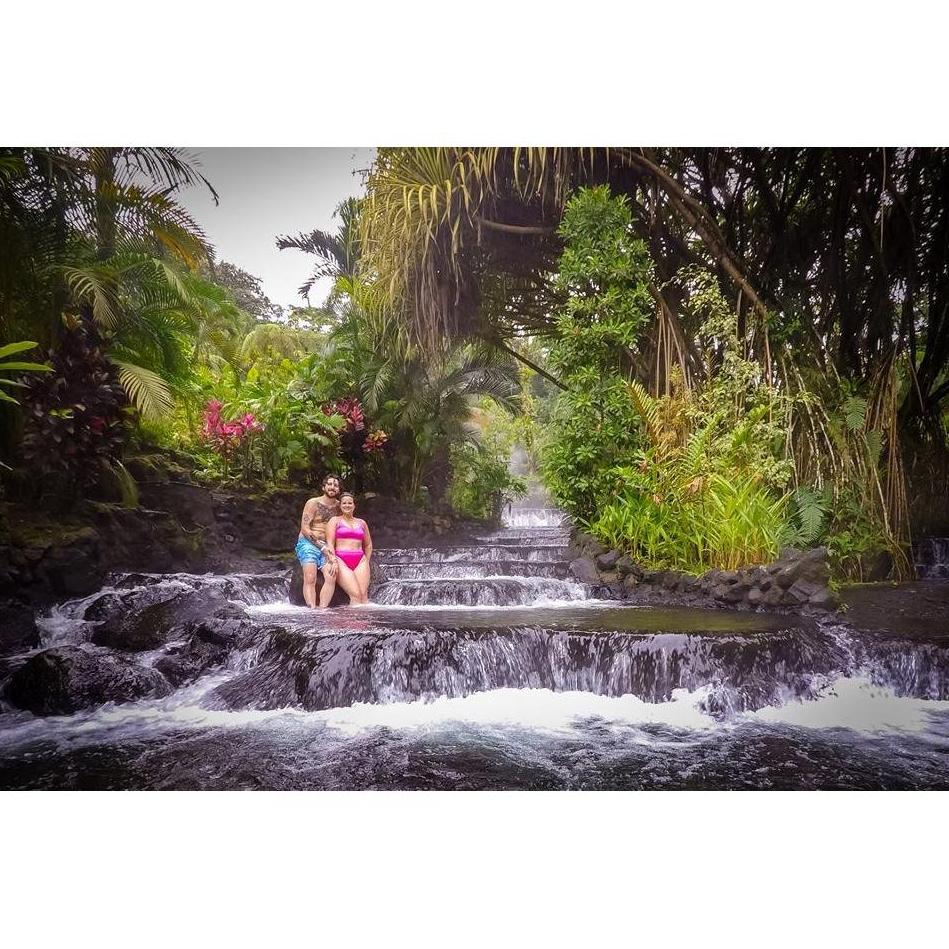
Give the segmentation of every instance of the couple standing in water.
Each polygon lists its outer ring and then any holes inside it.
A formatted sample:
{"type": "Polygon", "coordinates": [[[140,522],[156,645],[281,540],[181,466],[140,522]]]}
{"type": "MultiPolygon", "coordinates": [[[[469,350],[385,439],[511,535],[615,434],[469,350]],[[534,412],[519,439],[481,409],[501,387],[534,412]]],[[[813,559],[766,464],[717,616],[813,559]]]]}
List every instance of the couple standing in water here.
{"type": "Polygon", "coordinates": [[[311,608],[328,606],[338,583],[349,596],[351,605],[367,603],[370,578],[370,564],[373,548],[370,532],[365,521],[355,517],[355,496],[349,492],[342,492],[339,477],[327,474],[322,483],[323,494],[317,498],[311,498],[304,507],[297,544],[295,550],[303,569],[303,592],[306,603],[311,608]],[[322,572],[324,581],[317,600],[316,588],[318,572],[322,572]]]}

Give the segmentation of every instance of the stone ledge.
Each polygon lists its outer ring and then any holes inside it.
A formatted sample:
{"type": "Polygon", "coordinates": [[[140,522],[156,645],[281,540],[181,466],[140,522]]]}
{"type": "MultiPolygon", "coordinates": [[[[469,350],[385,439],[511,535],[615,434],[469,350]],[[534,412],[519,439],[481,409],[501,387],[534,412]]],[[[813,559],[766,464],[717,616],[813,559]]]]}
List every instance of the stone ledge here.
{"type": "Polygon", "coordinates": [[[827,612],[837,610],[839,598],[829,587],[829,571],[826,548],[820,547],[804,551],[785,547],[774,563],[748,566],[735,570],[712,570],[698,576],[674,570],[648,571],[617,550],[608,550],[590,535],[579,532],[574,538],[574,547],[581,554],[570,563],[571,573],[579,580],[599,587],[599,595],[631,601],[762,611],[827,612]]]}

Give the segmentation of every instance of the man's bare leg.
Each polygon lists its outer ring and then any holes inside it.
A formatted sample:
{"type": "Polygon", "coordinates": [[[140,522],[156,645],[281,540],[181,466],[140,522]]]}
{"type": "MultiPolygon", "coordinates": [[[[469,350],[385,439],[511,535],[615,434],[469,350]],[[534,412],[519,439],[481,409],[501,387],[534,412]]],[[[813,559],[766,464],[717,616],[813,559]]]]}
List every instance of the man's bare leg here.
{"type": "Polygon", "coordinates": [[[328,564],[321,568],[323,575],[323,585],[320,591],[319,600],[319,606],[322,608],[327,608],[333,596],[335,589],[337,576],[335,571],[331,573],[328,569],[328,564]]]}
{"type": "Polygon", "coordinates": [[[303,575],[303,593],[305,601],[308,607],[315,608],[317,604],[316,586],[317,578],[317,568],[315,563],[307,563],[302,565],[303,575]]]}

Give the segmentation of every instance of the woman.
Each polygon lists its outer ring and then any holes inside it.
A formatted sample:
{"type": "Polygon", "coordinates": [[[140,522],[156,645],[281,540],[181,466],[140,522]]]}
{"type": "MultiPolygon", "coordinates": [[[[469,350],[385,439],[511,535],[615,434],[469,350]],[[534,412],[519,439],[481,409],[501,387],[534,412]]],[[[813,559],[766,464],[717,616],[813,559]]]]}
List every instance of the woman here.
{"type": "Polygon", "coordinates": [[[340,496],[340,515],[331,518],[327,526],[327,550],[336,557],[338,568],[338,584],[349,594],[351,604],[368,604],[368,591],[370,580],[370,561],[373,549],[371,536],[366,521],[354,517],[355,499],[351,492],[343,492],[340,496]]]}

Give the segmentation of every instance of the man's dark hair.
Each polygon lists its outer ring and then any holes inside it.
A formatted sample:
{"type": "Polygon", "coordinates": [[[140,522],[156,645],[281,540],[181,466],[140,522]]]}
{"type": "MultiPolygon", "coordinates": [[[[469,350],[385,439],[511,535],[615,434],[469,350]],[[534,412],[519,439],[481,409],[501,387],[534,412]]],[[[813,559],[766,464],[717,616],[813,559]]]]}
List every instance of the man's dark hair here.
{"type": "Polygon", "coordinates": [[[336,474],[332,473],[328,473],[322,480],[321,486],[325,487],[326,483],[330,480],[335,480],[341,484],[341,478],[336,474]]]}

